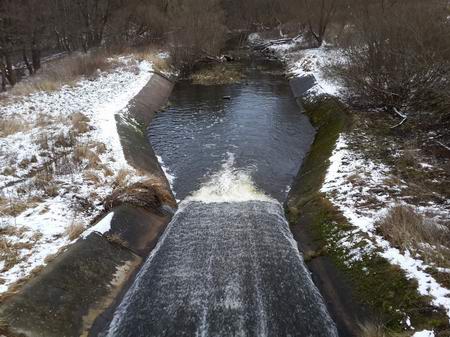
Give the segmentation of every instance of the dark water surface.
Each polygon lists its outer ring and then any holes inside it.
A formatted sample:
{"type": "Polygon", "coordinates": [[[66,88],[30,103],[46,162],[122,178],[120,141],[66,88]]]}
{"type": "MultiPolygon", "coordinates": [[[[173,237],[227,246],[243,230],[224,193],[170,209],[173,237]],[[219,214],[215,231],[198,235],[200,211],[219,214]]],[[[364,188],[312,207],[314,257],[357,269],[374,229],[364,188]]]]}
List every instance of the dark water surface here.
{"type": "Polygon", "coordinates": [[[255,60],[235,65],[247,76],[242,83],[225,86],[201,86],[183,82],[177,84],[170,99],[170,107],[165,111],[157,114],[149,129],[149,137],[155,151],[162,158],[164,165],[175,178],[173,187],[178,199],[182,200],[194,191],[214,173],[218,171],[231,154],[235,157],[234,165],[235,169],[248,171],[258,187],[279,201],[283,201],[287,195],[287,190],[298,171],[302,161],[313,139],[315,132],[308,119],[302,114],[292,95],[288,82],[282,74],[280,65],[255,60]],[[230,100],[223,99],[228,95],[230,100]]]}

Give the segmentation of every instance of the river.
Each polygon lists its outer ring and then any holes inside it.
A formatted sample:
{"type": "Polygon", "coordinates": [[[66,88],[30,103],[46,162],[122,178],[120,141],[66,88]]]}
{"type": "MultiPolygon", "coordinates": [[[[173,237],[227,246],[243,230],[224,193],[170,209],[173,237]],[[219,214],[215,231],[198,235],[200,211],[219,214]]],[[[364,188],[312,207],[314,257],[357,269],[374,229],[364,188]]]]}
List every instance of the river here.
{"type": "Polygon", "coordinates": [[[180,207],[157,246],[149,257],[116,311],[111,325],[103,335],[111,337],[178,336],[274,336],[335,337],[337,332],[319,292],[313,283],[285,219],[282,204],[314,137],[314,129],[298,108],[279,64],[255,59],[235,65],[245,73],[245,80],[237,84],[222,86],[198,86],[185,82],[178,83],[172,95],[170,107],[156,116],[149,129],[149,138],[167,171],[172,177],[173,190],[180,202],[180,207]]]}

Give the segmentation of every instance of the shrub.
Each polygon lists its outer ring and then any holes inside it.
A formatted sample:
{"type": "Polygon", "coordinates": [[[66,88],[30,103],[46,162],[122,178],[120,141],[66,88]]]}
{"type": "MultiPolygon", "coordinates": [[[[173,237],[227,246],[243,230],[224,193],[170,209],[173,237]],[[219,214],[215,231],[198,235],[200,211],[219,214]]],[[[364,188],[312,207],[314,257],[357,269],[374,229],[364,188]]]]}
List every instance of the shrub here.
{"type": "Polygon", "coordinates": [[[384,108],[389,111],[394,111],[394,108],[412,115],[417,108],[433,108],[441,113],[443,107],[450,107],[450,101],[448,93],[450,69],[449,55],[450,49],[450,26],[447,19],[446,2],[439,0],[422,1],[414,0],[389,0],[384,2],[357,1],[352,6],[352,14],[351,25],[341,40],[346,61],[333,67],[332,72],[339,77],[352,95],[361,104],[384,108]]]}
{"type": "Polygon", "coordinates": [[[217,55],[224,46],[226,29],[224,22],[224,13],[218,0],[179,0],[173,2],[169,18],[174,31],[170,36],[170,44],[172,61],[174,65],[180,68],[191,69],[196,62],[205,55],[217,55]]]}

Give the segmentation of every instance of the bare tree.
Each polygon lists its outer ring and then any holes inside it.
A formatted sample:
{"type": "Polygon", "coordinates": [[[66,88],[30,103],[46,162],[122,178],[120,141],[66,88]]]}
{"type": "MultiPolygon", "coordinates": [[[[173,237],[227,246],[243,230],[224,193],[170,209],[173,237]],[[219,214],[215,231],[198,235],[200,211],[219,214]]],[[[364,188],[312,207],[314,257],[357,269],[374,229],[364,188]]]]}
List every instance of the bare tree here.
{"type": "Polygon", "coordinates": [[[338,11],[343,9],[345,6],[345,2],[342,0],[303,0],[303,20],[307,25],[308,31],[314,39],[319,47],[322,45],[328,28],[330,24],[333,20],[338,11]]]}
{"type": "Polygon", "coordinates": [[[446,12],[446,1],[432,0],[425,2],[418,0],[398,0],[356,1],[352,6],[351,28],[343,44],[347,62],[334,67],[334,71],[360,103],[383,108],[404,119],[417,111],[426,111],[443,105],[449,107],[450,101],[448,97],[450,73],[450,28],[446,12]]]}

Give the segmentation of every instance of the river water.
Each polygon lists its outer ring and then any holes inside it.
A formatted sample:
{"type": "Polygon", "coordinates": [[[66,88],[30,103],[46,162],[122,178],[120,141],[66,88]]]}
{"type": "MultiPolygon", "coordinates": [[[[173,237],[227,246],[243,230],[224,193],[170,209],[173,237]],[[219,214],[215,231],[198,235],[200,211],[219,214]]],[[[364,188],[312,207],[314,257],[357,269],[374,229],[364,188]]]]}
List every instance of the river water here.
{"type": "Polygon", "coordinates": [[[235,65],[245,74],[245,80],[241,83],[224,86],[207,86],[193,85],[187,82],[178,83],[170,99],[170,106],[167,110],[156,115],[149,129],[149,137],[155,151],[162,159],[164,165],[175,178],[173,188],[178,199],[182,200],[188,195],[199,188],[213,173],[217,172],[230,155],[235,156],[234,169],[248,172],[256,185],[282,203],[287,195],[287,190],[299,170],[302,161],[313,139],[315,131],[305,116],[301,114],[285,78],[282,74],[280,65],[255,60],[235,65]]]}
{"type": "Polygon", "coordinates": [[[287,82],[281,74],[279,65],[254,62],[239,65],[247,76],[245,82],[233,85],[209,87],[178,83],[173,93],[170,108],[158,114],[149,130],[149,138],[169,174],[173,175],[173,189],[181,203],[177,212],[157,246],[149,257],[116,311],[112,323],[104,335],[110,337],[177,336],[269,336],[336,337],[337,332],[320,294],[313,283],[285,219],[282,205],[288,190],[314,137],[314,130],[293,99],[287,82]]]}

